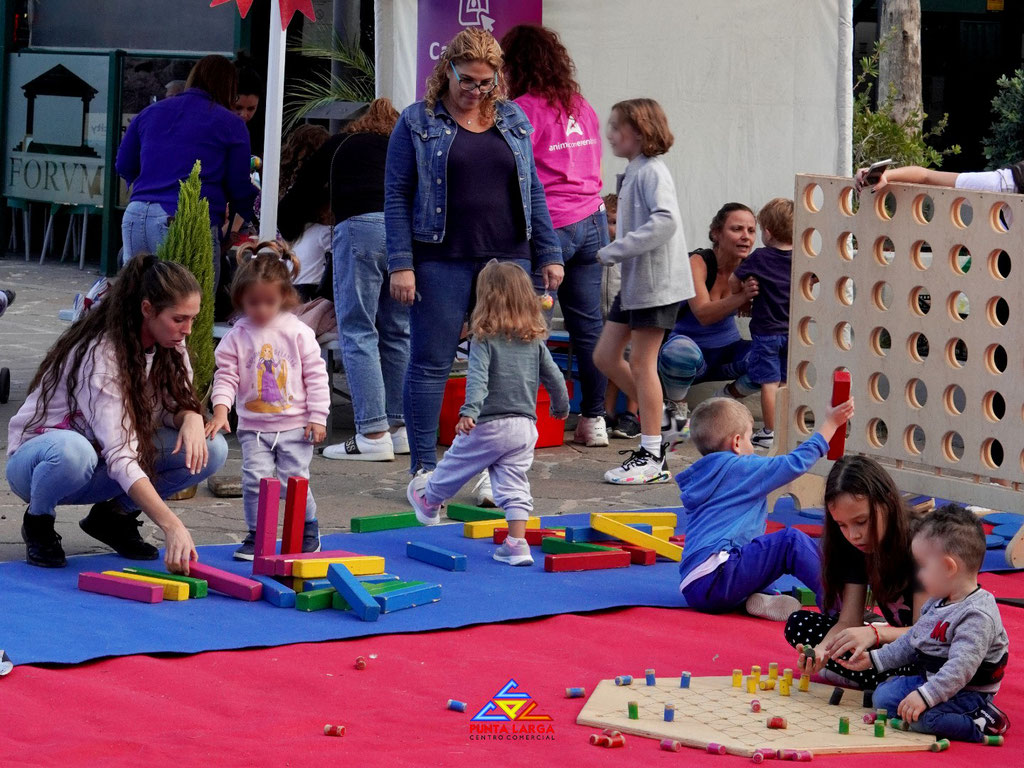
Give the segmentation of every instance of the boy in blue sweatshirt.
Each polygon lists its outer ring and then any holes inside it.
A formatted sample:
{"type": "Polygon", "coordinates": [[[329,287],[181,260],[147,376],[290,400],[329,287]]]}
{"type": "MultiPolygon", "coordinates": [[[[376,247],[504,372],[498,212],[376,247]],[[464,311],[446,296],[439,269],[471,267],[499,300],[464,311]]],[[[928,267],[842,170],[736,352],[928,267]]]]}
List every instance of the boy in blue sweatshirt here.
{"type": "Polygon", "coordinates": [[[761,594],[762,590],[784,574],[792,574],[816,593],[821,604],[820,554],[817,545],[804,533],[791,527],[765,535],[768,494],[800,476],[827,454],[830,437],[854,415],[853,399],[829,409],[819,430],[791,453],[772,457],[756,456],[752,444],[753,418],[747,407],[730,398],[713,398],[701,404],[690,416],[691,440],[703,456],[676,477],[687,516],[686,539],[680,570],[682,578],[680,589],[690,608],[709,613],[729,612],[744,604],[749,614],[782,622],[801,605],[791,596],[761,594]]]}

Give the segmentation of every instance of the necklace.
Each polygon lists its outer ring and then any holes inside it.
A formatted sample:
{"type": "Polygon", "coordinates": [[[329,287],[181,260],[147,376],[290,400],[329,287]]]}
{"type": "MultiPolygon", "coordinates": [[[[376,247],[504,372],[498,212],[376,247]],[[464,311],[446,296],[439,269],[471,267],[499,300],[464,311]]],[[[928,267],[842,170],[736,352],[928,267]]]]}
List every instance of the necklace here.
{"type": "Polygon", "coordinates": [[[444,99],[443,102],[447,110],[457,122],[463,122],[467,125],[474,125],[474,120],[465,116],[465,113],[457,114],[458,110],[454,109],[452,105],[448,99],[444,99]]]}

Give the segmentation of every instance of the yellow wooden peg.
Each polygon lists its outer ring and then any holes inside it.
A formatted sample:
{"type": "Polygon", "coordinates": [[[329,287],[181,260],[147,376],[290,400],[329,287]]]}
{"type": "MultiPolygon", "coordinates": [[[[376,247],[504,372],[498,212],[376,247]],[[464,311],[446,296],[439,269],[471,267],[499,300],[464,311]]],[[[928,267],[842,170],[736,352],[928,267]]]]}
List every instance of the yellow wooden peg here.
{"type": "MultiPolygon", "coordinates": [[[[489,520],[469,521],[464,523],[463,534],[466,538],[476,539],[491,538],[497,528],[508,528],[508,522],[502,518],[495,520],[489,520]]],[[[529,529],[539,529],[542,525],[539,517],[529,517],[525,526],[529,529]]]]}
{"type": "Polygon", "coordinates": [[[652,525],[652,535],[656,538],[666,541],[675,534],[674,528],[667,526],[662,526],[652,525]]]}
{"type": "Polygon", "coordinates": [[[385,558],[378,556],[355,556],[317,559],[295,560],[292,565],[292,573],[294,577],[304,579],[323,578],[327,576],[328,569],[331,564],[343,564],[354,576],[381,574],[385,572],[385,558]]]}
{"type": "Polygon", "coordinates": [[[667,512],[606,512],[601,514],[605,517],[627,525],[642,524],[647,524],[659,527],[663,526],[672,528],[674,530],[678,523],[676,514],[667,512]]]}
{"type": "Polygon", "coordinates": [[[682,560],[682,548],[671,543],[641,532],[618,521],[599,514],[591,514],[591,527],[603,533],[611,535],[628,543],[655,550],[657,554],[678,562],[682,560]]]}
{"type": "Polygon", "coordinates": [[[132,581],[137,581],[162,586],[164,591],[164,599],[171,601],[178,601],[187,600],[189,596],[188,584],[182,582],[178,582],[118,571],[104,571],[103,574],[120,578],[132,581]]]}

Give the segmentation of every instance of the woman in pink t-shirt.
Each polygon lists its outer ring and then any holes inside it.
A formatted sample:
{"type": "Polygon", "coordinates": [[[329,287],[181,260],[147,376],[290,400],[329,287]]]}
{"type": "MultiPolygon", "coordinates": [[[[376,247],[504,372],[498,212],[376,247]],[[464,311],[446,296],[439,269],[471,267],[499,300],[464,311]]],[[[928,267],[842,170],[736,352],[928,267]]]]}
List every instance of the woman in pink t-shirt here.
{"type": "Polygon", "coordinates": [[[534,128],[532,140],[538,176],[544,188],[550,215],[562,246],[565,276],[557,294],[567,328],[577,355],[582,393],[581,414],[573,441],[593,447],[608,445],[604,402],[607,379],[593,363],[593,352],[602,329],[601,288],[603,267],[596,260],[597,251],[609,243],[606,213],[601,196],[601,126],[595,111],[581,95],[572,60],[555,32],[541,26],[521,25],[510,30],[502,39],[509,94],[525,112],[534,128]]]}

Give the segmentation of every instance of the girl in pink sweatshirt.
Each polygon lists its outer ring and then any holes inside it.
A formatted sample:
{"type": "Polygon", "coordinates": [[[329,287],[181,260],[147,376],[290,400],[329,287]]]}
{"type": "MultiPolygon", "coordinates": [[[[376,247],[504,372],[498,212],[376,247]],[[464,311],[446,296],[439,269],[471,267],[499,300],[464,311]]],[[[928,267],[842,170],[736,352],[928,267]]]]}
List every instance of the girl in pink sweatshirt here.
{"type": "MultiPolygon", "coordinates": [[[[330,386],[327,370],[313,331],[289,311],[300,302],[292,282],[300,267],[294,256],[275,243],[262,243],[239,250],[239,267],[231,287],[232,302],[243,315],[216,347],[217,368],[212,391],[214,416],[207,428],[207,435],[230,430],[227,413],[235,403],[239,422],[237,435],[242,449],[243,505],[249,533],[233,557],[242,560],[253,560],[260,479],[277,475],[283,481],[290,477],[308,478],[314,443],[324,441],[330,404],[330,386]]],[[[320,545],[315,500],[309,491],[303,540],[303,552],[319,552],[320,545]]]]}

